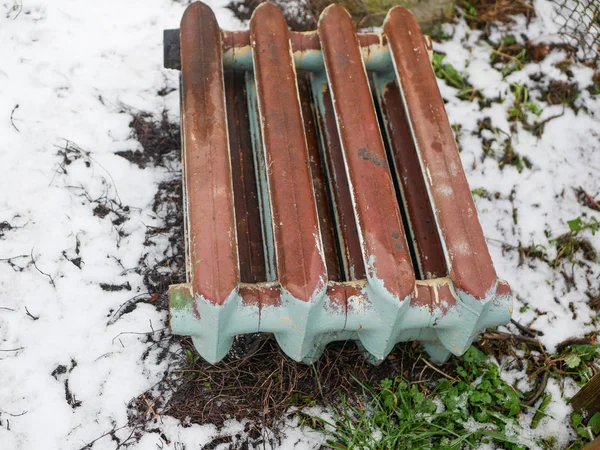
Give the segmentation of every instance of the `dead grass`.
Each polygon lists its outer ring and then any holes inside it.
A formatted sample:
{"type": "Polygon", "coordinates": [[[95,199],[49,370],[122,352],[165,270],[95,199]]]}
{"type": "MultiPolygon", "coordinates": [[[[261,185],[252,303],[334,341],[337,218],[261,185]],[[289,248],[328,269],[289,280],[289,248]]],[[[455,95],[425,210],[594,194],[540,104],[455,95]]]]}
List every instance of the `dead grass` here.
{"type": "Polygon", "coordinates": [[[529,21],[534,16],[534,8],[529,0],[458,0],[457,4],[464,10],[466,20],[472,28],[484,28],[491,22],[511,23],[514,21],[513,16],[520,15],[525,15],[529,21]]]}
{"type": "MultiPolygon", "coordinates": [[[[291,406],[302,407],[336,403],[342,394],[349,399],[357,399],[361,391],[359,383],[374,386],[384,379],[401,377],[424,383],[437,379],[440,375],[429,367],[415,343],[398,345],[392,354],[378,367],[368,363],[353,343],[345,342],[331,344],[320,359],[312,366],[293,361],[283,354],[272,336],[265,334],[239,337],[229,355],[220,363],[211,365],[196,356],[189,339],[182,339],[186,357],[177,373],[181,377],[182,383],[161,411],[182,420],[186,419],[194,423],[214,423],[220,426],[227,418],[246,419],[271,428],[276,426],[291,406]]],[[[439,369],[451,370],[448,364],[439,369]]]]}
{"type": "Polygon", "coordinates": [[[595,211],[600,211],[600,201],[595,198],[587,192],[581,187],[577,187],[579,188],[574,189],[575,194],[579,203],[595,211]]]}
{"type": "Polygon", "coordinates": [[[552,80],[545,94],[545,100],[551,105],[566,104],[572,107],[579,94],[577,83],[568,83],[557,80],[552,80]]]}
{"type": "Polygon", "coordinates": [[[170,163],[173,158],[173,156],[180,149],[180,131],[178,125],[169,121],[166,111],[163,111],[160,120],[155,120],[151,113],[139,112],[133,112],[130,124],[131,132],[131,137],[139,141],[143,148],[143,151],[136,150],[134,151],[129,150],[116,152],[116,154],[128,160],[143,169],[147,166],[165,166],[167,159],[170,163]]]}

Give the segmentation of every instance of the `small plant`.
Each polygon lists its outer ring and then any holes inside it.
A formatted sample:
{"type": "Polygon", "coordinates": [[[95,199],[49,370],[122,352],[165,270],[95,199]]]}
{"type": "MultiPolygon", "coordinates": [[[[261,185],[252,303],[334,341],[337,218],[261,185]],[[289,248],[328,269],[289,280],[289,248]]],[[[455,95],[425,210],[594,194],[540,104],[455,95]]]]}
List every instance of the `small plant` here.
{"type": "Polygon", "coordinates": [[[291,393],[288,401],[289,405],[300,408],[305,407],[309,407],[317,405],[317,399],[310,395],[304,394],[300,392],[291,393]]]}
{"type": "Polygon", "coordinates": [[[555,239],[548,241],[557,248],[557,255],[552,265],[556,267],[561,260],[565,259],[572,262],[575,254],[581,251],[585,260],[596,262],[598,258],[597,252],[589,240],[579,236],[582,231],[586,230],[590,230],[593,235],[600,230],[600,222],[593,216],[589,221],[585,221],[580,217],[567,221],[570,231],[561,235],[555,239]]]}
{"type": "Polygon", "coordinates": [[[185,349],[186,362],[188,366],[193,366],[198,362],[199,358],[199,354],[196,352],[189,349],[185,349]]]}
{"type": "Polygon", "coordinates": [[[527,49],[523,46],[519,44],[514,36],[510,35],[503,38],[495,49],[493,49],[490,57],[492,65],[502,65],[501,70],[502,75],[505,77],[516,71],[521,70],[526,62],[527,58],[527,49]]]}
{"type": "Polygon", "coordinates": [[[523,123],[524,125],[528,125],[527,114],[528,112],[533,114],[538,117],[542,112],[540,107],[537,103],[530,101],[529,92],[526,86],[518,83],[511,83],[511,90],[515,98],[513,105],[508,110],[508,115],[509,121],[523,123]]]}
{"type": "Polygon", "coordinates": [[[516,167],[520,174],[524,168],[531,169],[532,165],[527,157],[523,157],[513,149],[512,140],[510,137],[504,141],[504,150],[503,155],[498,162],[501,169],[507,165],[511,165],[516,167]]]}
{"type": "Polygon", "coordinates": [[[481,94],[470,85],[461,73],[456,70],[452,64],[444,63],[444,59],[446,55],[434,52],[432,64],[437,77],[444,80],[449,85],[459,90],[457,97],[462,100],[470,100],[474,98],[482,98],[481,94]]]}
{"type": "Polygon", "coordinates": [[[561,355],[567,368],[575,372],[570,374],[584,383],[590,378],[590,369],[586,363],[592,363],[595,359],[600,357],[600,344],[585,344],[583,345],[575,345],[568,347],[568,350],[561,355]]]}
{"type": "Polygon", "coordinates": [[[5,4],[3,5],[7,11],[5,16],[7,19],[11,19],[14,20],[19,16],[23,9],[22,0],[13,0],[11,5],[5,4]]]}
{"type": "Polygon", "coordinates": [[[592,233],[594,236],[596,232],[600,231],[600,223],[595,217],[591,217],[590,221],[586,222],[580,217],[577,218],[566,222],[573,233],[578,233],[584,230],[589,229],[592,233]]]}
{"type": "Polygon", "coordinates": [[[542,402],[534,415],[532,419],[531,425],[531,429],[536,429],[543,418],[549,416],[545,412],[552,399],[552,394],[546,394],[542,402]]]}
{"type": "Polygon", "coordinates": [[[571,423],[579,438],[576,442],[572,444],[569,448],[580,448],[592,438],[590,437],[600,435],[600,413],[595,413],[586,423],[581,413],[573,413],[571,416],[571,423]]]}
{"type": "Polygon", "coordinates": [[[447,40],[451,38],[452,37],[451,35],[446,33],[441,23],[437,23],[432,26],[432,27],[428,34],[433,40],[438,42],[447,40]]]}
{"type": "Polygon", "coordinates": [[[480,445],[494,443],[508,449],[526,449],[508,435],[508,431],[518,429],[515,418],[522,408],[522,394],[500,378],[499,367],[490,362],[488,357],[475,347],[471,347],[461,359],[456,360],[456,377],[440,380],[431,391],[421,383],[410,383],[403,379],[383,380],[376,391],[363,385],[363,392],[368,399],[365,405],[361,400],[353,404],[344,398],[337,410],[336,423],[333,431],[324,431],[332,436],[327,445],[334,449],[364,448],[375,449],[391,449],[402,448],[425,449],[434,448],[447,449],[476,448],[480,445]]]}
{"type": "Polygon", "coordinates": [[[600,94],[600,71],[596,71],[594,74],[593,79],[593,84],[589,89],[591,95],[596,95],[600,94]]]}
{"type": "Polygon", "coordinates": [[[533,243],[526,247],[519,246],[520,258],[520,265],[522,265],[525,259],[536,259],[541,261],[548,262],[546,251],[546,247],[540,244],[533,243]]]}
{"type": "Polygon", "coordinates": [[[491,195],[485,188],[479,187],[481,188],[475,188],[471,190],[472,195],[488,199],[491,199],[491,195]]]}

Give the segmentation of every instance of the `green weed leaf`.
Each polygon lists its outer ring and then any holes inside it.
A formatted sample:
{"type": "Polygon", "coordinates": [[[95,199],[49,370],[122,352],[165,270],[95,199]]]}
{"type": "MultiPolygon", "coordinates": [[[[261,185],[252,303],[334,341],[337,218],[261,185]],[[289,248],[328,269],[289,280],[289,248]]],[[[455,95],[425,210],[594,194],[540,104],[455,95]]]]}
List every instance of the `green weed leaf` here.
{"type": "Polygon", "coordinates": [[[600,434],[600,412],[596,412],[591,418],[588,423],[588,427],[591,429],[593,434],[596,435],[600,434]]]}
{"type": "Polygon", "coordinates": [[[576,217],[578,218],[568,221],[567,222],[567,223],[571,231],[575,233],[579,232],[582,228],[582,221],[581,217],[576,217]]]}
{"type": "Polygon", "coordinates": [[[565,360],[566,365],[570,368],[573,369],[577,367],[578,367],[581,362],[581,358],[577,354],[573,354],[568,356],[565,360]]]}

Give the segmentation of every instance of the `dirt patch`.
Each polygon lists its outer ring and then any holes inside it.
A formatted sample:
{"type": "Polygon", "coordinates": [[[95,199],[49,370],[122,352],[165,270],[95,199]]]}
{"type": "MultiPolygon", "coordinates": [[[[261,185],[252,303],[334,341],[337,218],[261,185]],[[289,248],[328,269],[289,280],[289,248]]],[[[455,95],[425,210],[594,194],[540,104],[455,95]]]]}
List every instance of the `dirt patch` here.
{"type": "Polygon", "coordinates": [[[6,231],[9,231],[13,229],[14,227],[7,221],[2,221],[4,222],[0,222],[0,238],[3,238],[5,235],[6,231]]]}
{"type": "Polygon", "coordinates": [[[143,112],[138,112],[132,113],[132,120],[129,125],[131,129],[131,137],[139,141],[144,151],[137,150],[133,151],[129,150],[116,152],[117,155],[124,158],[143,169],[147,166],[165,166],[166,162],[172,160],[173,154],[179,151],[180,146],[179,142],[180,138],[180,134],[179,125],[170,121],[165,110],[158,121],[149,113],[143,112]]]}
{"type": "Polygon", "coordinates": [[[114,284],[100,283],[100,286],[102,290],[112,292],[120,291],[124,290],[131,291],[131,286],[129,282],[125,282],[125,283],[118,285],[114,284]]]}
{"type": "Polygon", "coordinates": [[[551,105],[566,104],[574,108],[574,103],[579,94],[579,91],[576,83],[568,83],[556,80],[552,80],[544,96],[545,100],[551,105]]]}
{"type": "Polygon", "coordinates": [[[227,358],[218,364],[210,365],[196,357],[189,358],[195,352],[187,339],[182,341],[187,357],[179,374],[185,380],[165,406],[164,412],[183,420],[187,418],[195,423],[211,423],[222,424],[227,418],[248,419],[269,427],[275,426],[289,408],[319,405],[337,402],[341,394],[350,399],[356,399],[361,392],[360,383],[372,386],[377,385],[382,379],[403,376],[411,380],[430,381],[440,376],[428,367],[422,358],[418,345],[413,343],[401,345],[378,367],[368,363],[352,342],[342,342],[329,345],[324,354],[314,365],[310,366],[292,361],[282,353],[273,337],[268,335],[239,337],[227,358]]]}
{"type": "Polygon", "coordinates": [[[367,148],[362,148],[357,152],[361,159],[372,162],[375,166],[380,167],[384,167],[384,168],[388,167],[387,162],[385,159],[375,153],[370,152],[367,148]]]}

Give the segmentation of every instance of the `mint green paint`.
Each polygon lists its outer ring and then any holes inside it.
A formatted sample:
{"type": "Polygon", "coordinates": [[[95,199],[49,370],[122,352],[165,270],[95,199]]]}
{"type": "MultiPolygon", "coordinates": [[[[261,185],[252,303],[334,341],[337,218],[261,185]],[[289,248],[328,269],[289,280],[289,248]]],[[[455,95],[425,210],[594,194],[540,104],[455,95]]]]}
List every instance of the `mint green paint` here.
{"type": "Polygon", "coordinates": [[[250,128],[253,151],[255,172],[257,183],[259,209],[264,250],[267,281],[276,281],[274,238],[272,224],[272,217],[267,176],[266,159],[263,146],[260,128],[257,98],[257,94],[253,72],[246,72],[246,87],[250,128]]]}
{"type": "MultiPolygon", "coordinates": [[[[279,306],[265,306],[260,309],[256,306],[243,304],[241,298],[236,291],[232,292],[222,306],[215,306],[200,296],[191,299],[186,293],[192,288],[185,284],[170,287],[171,309],[171,326],[173,333],[192,336],[195,347],[203,358],[212,363],[219,361],[226,355],[236,335],[257,332],[272,332],[284,352],[294,360],[311,363],[317,360],[329,342],[341,340],[355,340],[371,362],[376,363],[383,361],[397,342],[420,340],[433,362],[444,362],[451,354],[462,355],[471,344],[479,332],[486,328],[506,323],[510,320],[511,296],[496,296],[494,287],[483,301],[474,299],[466,294],[457,292],[457,304],[443,316],[438,308],[432,313],[428,308],[411,305],[408,300],[400,302],[381,296],[367,285],[363,288],[368,300],[349,299],[350,308],[348,314],[332,305],[323,291],[317,292],[310,303],[301,301],[284,292],[279,306]]],[[[434,281],[416,282],[436,285],[452,284],[448,278],[434,281]]]]}
{"type": "MultiPolygon", "coordinates": [[[[368,51],[363,52],[363,60],[368,71],[385,72],[393,69],[392,60],[386,45],[371,45],[368,51]]],[[[231,68],[252,71],[253,67],[252,51],[250,46],[240,48],[230,49],[223,54],[223,65],[226,69],[231,68]]],[[[307,51],[293,53],[294,63],[297,70],[302,70],[316,72],[324,70],[324,62],[322,52],[315,50],[305,50],[307,51]]]]}
{"type": "Polygon", "coordinates": [[[169,288],[170,301],[171,329],[174,334],[191,336],[195,347],[203,358],[212,363],[219,361],[226,356],[236,335],[257,332],[259,328],[259,306],[243,305],[236,290],[232,291],[222,305],[214,305],[198,294],[191,298],[181,292],[191,292],[192,287],[188,284],[174,285],[169,288]]]}

